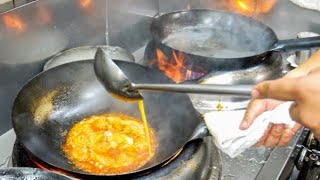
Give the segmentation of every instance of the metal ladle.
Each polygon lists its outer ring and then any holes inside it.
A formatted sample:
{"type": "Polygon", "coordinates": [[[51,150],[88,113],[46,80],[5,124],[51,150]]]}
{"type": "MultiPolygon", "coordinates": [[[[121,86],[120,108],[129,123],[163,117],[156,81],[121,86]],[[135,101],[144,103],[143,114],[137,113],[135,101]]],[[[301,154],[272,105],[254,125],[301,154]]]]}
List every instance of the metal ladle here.
{"type": "Polygon", "coordinates": [[[169,92],[187,93],[204,94],[212,94],[231,95],[250,96],[252,87],[251,85],[216,85],[182,84],[135,84],[131,82],[121,70],[105,52],[100,48],[98,48],[94,59],[94,67],[95,73],[99,81],[102,83],[109,93],[122,100],[128,101],[133,100],[139,100],[144,99],[138,90],[162,91],[169,92]]]}

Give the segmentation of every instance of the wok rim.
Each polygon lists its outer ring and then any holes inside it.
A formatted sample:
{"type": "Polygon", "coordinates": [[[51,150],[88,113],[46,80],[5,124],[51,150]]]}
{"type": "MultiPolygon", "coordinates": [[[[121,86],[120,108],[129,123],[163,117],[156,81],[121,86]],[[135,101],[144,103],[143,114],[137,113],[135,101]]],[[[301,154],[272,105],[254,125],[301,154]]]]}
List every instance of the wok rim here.
{"type": "MultiPolygon", "coordinates": [[[[58,68],[61,68],[61,66],[69,66],[74,63],[83,64],[87,64],[89,63],[93,65],[93,60],[89,59],[87,60],[86,60],[71,62],[60,65],[41,72],[36,75],[27,81],[19,91],[16,96],[11,109],[12,110],[11,115],[11,120],[14,132],[15,132],[16,136],[16,138],[23,148],[25,150],[31,155],[35,157],[41,161],[55,168],[60,169],[64,171],[69,172],[76,175],[89,176],[93,176],[101,178],[102,177],[118,178],[122,176],[124,177],[127,176],[131,176],[138,177],[142,175],[146,172],[150,172],[151,173],[154,172],[153,169],[163,165],[165,163],[172,159],[179,151],[182,148],[189,142],[193,140],[194,139],[190,140],[190,137],[170,156],[161,161],[161,162],[151,166],[144,168],[140,168],[136,170],[125,173],[119,174],[107,174],[103,175],[99,174],[91,174],[81,170],[77,168],[71,163],[68,160],[68,163],[72,165],[75,169],[79,170],[80,172],[58,166],[44,160],[36,155],[25,145],[23,141],[20,141],[22,136],[19,131],[16,130],[19,129],[15,126],[17,125],[14,120],[14,110],[17,103],[17,100],[21,97],[23,97],[22,94],[27,86],[33,81],[34,81],[38,78],[43,74],[48,72],[53,71],[58,68]],[[147,171],[150,170],[152,171],[147,171]]],[[[134,65],[149,69],[149,68],[136,63],[131,62],[127,62],[119,60],[115,60],[115,62],[119,62],[127,64],[134,64],[134,65]]],[[[202,116],[197,116],[201,124],[201,119],[203,122],[203,120],[202,116]]],[[[199,112],[198,111],[192,106],[193,110],[195,110],[195,112],[199,112]]],[[[190,98],[188,97],[189,101],[191,102],[190,98]]],[[[77,120],[75,123],[78,122],[77,120]]]]}
{"type": "MultiPolygon", "coordinates": [[[[116,48],[121,51],[120,53],[128,56],[128,60],[130,60],[133,62],[135,62],[135,58],[134,57],[130,52],[123,48],[118,46],[104,45],[83,45],[85,46],[80,46],[66,49],[58,53],[53,56],[47,61],[43,67],[43,71],[45,71],[54,67],[56,67],[56,66],[50,67],[51,63],[60,58],[68,55],[68,53],[73,53],[74,51],[85,50],[89,50],[100,47],[100,48],[104,49],[104,48],[108,49],[109,48],[116,48]]],[[[71,62],[66,62],[68,63],[62,63],[64,64],[56,65],[58,66],[69,63],[71,62]]],[[[92,60],[90,59],[81,59],[84,60],[92,60]]],[[[70,61],[73,62],[75,61],[70,61]]],[[[131,61],[126,61],[129,62],[131,61]]],[[[121,61],[120,59],[119,61],[121,61]]]]}
{"type": "MultiPolygon", "coordinates": [[[[16,171],[21,171],[23,174],[23,176],[27,175],[27,176],[31,175],[32,176],[39,176],[36,174],[33,174],[38,171],[41,175],[49,175],[49,177],[54,178],[51,176],[56,176],[60,179],[61,178],[65,179],[69,179],[71,178],[63,174],[55,172],[42,169],[31,167],[7,167],[5,168],[1,168],[0,171],[14,171],[16,174],[16,171]]],[[[7,173],[6,175],[8,175],[7,173]]]]}
{"type": "Polygon", "coordinates": [[[276,50],[272,50],[275,45],[279,42],[279,40],[276,34],[273,29],[260,21],[251,18],[237,13],[229,12],[221,10],[216,10],[200,8],[199,9],[183,10],[179,10],[166,13],[160,15],[156,15],[153,19],[149,29],[150,29],[152,36],[153,39],[157,42],[165,46],[170,48],[175,51],[181,52],[185,54],[202,58],[211,58],[211,60],[222,60],[220,61],[227,60],[233,60],[248,59],[252,59],[260,56],[265,57],[268,53],[277,52],[276,50]],[[233,57],[235,58],[212,57],[194,54],[182,51],[172,47],[166,44],[162,43],[163,38],[161,38],[157,35],[156,34],[154,30],[156,25],[155,24],[159,22],[161,18],[166,18],[164,17],[168,16],[176,15],[174,14],[197,12],[195,11],[202,12],[200,11],[209,12],[215,12],[232,15],[233,16],[238,16],[257,23],[258,24],[263,26],[270,31],[275,38],[276,40],[269,48],[269,49],[257,54],[249,56],[233,57]]]}

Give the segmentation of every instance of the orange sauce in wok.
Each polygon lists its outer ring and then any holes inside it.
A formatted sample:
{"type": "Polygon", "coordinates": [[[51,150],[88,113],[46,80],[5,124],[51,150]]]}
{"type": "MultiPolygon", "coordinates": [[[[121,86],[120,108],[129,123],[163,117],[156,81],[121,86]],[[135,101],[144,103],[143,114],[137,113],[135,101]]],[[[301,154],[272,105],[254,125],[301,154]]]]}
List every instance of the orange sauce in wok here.
{"type": "MultiPolygon", "coordinates": [[[[121,114],[111,114],[95,115],[84,119],[78,122],[72,127],[67,136],[65,144],[63,146],[63,150],[71,163],[75,165],[78,169],[94,174],[117,174],[132,171],[141,167],[153,157],[156,147],[156,142],[153,130],[148,128],[143,110],[141,112],[144,123],[136,118],[121,114]]],[[[139,102],[139,107],[143,109],[143,104],[142,102],[139,102]]]]}

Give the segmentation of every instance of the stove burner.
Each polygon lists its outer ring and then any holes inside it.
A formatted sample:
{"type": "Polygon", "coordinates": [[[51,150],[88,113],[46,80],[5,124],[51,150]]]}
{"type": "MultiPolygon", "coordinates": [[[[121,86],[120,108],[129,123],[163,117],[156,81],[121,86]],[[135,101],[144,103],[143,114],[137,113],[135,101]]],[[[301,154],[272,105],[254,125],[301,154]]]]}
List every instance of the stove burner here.
{"type": "Polygon", "coordinates": [[[306,134],[307,138],[305,138],[305,142],[301,144],[297,145],[297,149],[299,149],[299,153],[296,159],[296,167],[299,171],[298,179],[303,180],[313,180],[320,179],[320,141],[315,138],[313,133],[309,132],[306,128],[304,133],[306,134]]]}
{"type": "MultiPolygon", "coordinates": [[[[221,173],[221,166],[219,153],[217,148],[212,141],[212,137],[207,137],[207,138],[196,140],[188,143],[183,149],[180,154],[168,163],[150,173],[141,175],[135,179],[157,179],[161,178],[176,179],[220,179],[221,173]]],[[[12,163],[14,167],[31,167],[42,168],[60,172],[60,173],[64,171],[56,170],[43,162],[35,160],[31,156],[30,157],[17,140],[16,139],[13,150],[12,159],[12,163]]],[[[86,180],[89,177],[85,177],[86,180]]]]}

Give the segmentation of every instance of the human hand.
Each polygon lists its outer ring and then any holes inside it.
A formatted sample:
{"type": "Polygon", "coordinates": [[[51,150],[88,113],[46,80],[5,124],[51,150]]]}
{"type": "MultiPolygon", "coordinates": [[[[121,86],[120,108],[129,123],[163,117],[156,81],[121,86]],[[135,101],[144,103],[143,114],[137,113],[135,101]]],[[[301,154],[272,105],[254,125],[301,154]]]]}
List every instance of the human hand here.
{"type": "MultiPolygon", "coordinates": [[[[255,145],[256,146],[264,146],[272,148],[276,146],[286,146],[290,141],[295,134],[301,127],[300,123],[296,123],[293,128],[287,128],[282,124],[273,124],[269,126],[265,133],[255,145]]],[[[244,130],[250,127],[254,120],[261,114],[266,111],[272,110],[282,103],[283,101],[271,99],[252,99],[249,104],[246,112],[242,122],[240,126],[240,129],[244,130]]],[[[283,78],[294,78],[304,76],[308,74],[308,70],[304,68],[297,68],[287,73],[283,78]]]]}
{"type": "Polygon", "coordinates": [[[263,82],[255,87],[252,94],[254,98],[268,98],[277,99],[285,101],[294,101],[294,103],[290,109],[290,115],[292,118],[294,120],[308,128],[314,133],[317,138],[320,138],[320,81],[320,68],[316,68],[311,70],[307,75],[299,77],[287,79],[283,78],[276,80],[263,82]]]}
{"type": "MultiPolygon", "coordinates": [[[[255,146],[263,145],[269,147],[273,147],[277,145],[284,146],[288,144],[293,136],[302,126],[298,123],[291,129],[286,128],[282,125],[277,125],[273,124],[273,125],[269,127],[263,136],[255,146]]],[[[248,128],[253,122],[255,118],[264,112],[273,109],[277,106],[282,103],[281,98],[277,98],[281,100],[265,99],[261,99],[262,97],[258,99],[253,98],[249,104],[247,111],[239,128],[244,130],[248,128]]],[[[287,73],[281,80],[290,83],[295,83],[295,78],[302,79],[298,77],[308,76],[310,74],[314,73],[316,68],[320,66],[320,49],[312,56],[297,68],[287,73]]],[[[259,97],[259,92],[256,88],[253,92],[253,96],[256,92],[259,97]]],[[[268,92],[268,86],[265,86],[264,92],[268,92]]],[[[256,87],[263,86],[263,85],[260,84],[256,87]]],[[[281,83],[278,85],[281,86],[281,83]]]]}
{"type": "MultiPolygon", "coordinates": [[[[301,127],[299,123],[295,124],[293,128],[286,128],[285,125],[281,124],[274,124],[268,127],[268,128],[262,137],[255,145],[255,146],[259,146],[263,145],[267,147],[273,147],[277,145],[280,146],[284,146],[288,144],[294,135],[301,127]]],[[[272,110],[283,102],[283,101],[276,100],[272,99],[253,99],[249,104],[241,125],[239,128],[243,130],[248,128],[259,115],[266,111],[272,110]]]]}
{"type": "MultiPolygon", "coordinates": [[[[295,134],[302,126],[298,122],[291,128],[287,128],[282,124],[274,124],[270,125],[264,134],[260,139],[254,146],[258,147],[259,146],[263,146],[272,148],[276,146],[287,146],[290,141],[295,134]]],[[[240,126],[240,129],[244,130],[250,127],[256,118],[264,112],[267,111],[272,110],[282,103],[284,102],[280,100],[268,99],[252,99],[249,104],[246,112],[242,122],[240,126]]],[[[304,76],[308,74],[308,70],[305,68],[296,68],[286,74],[283,78],[294,78],[304,76]]]]}

